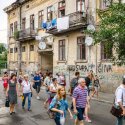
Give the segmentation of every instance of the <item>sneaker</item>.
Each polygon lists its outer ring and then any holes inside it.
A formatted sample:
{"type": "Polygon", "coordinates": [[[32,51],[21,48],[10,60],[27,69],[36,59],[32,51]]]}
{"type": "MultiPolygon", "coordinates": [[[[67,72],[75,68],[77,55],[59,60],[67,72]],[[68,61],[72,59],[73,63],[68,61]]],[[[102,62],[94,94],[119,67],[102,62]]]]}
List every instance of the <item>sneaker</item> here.
{"type": "Polygon", "coordinates": [[[83,118],[86,119],[86,117],[87,116],[83,115],[83,118]]]}
{"type": "Polygon", "coordinates": [[[41,97],[37,96],[37,99],[40,100],[40,98],[41,97]]]}
{"type": "Polygon", "coordinates": [[[30,109],[28,109],[28,111],[33,111],[30,109]]]}
{"type": "Polygon", "coordinates": [[[86,117],[85,121],[89,123],[93,122],[88,118],[86,117]]]}

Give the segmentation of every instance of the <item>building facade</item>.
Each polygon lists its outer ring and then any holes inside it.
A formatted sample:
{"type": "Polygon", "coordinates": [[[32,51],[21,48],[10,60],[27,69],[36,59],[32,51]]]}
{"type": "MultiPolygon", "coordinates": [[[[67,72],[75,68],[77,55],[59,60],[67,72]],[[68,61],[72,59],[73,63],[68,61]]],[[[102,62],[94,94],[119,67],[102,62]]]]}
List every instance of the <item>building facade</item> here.
{"type": "MultiPolygon", "coordinates": [[[[109,4],[104,0],[19,0],[4,9],[8,15],[8,43],[9,47],[8,60],[8,67],[10,71],[15,72],[20,70],[27,73],[31,74],[38,70],[46,71],[47,70],[51,71],[55,74],[59,72],[60,73],[64,73],[66,77],[67,81],[67,87],[69,82],[74,75],[75,71],[79,71],[81,74],[81,76],[85,76],[89,70],[93,70],[95,74],[98,74],[100,81],[102,85],[102,91],[108,91],[113,92],[120,82],[125,71],[124,67],[113,66],[110,59],[111,55],[104,52],[105,46],[100,44],[94,45],[92,44],[89,46],[85,43],[87,35],[84,32],[89,24],[94,25],[95,29],[98,24],[99,19],[96,13],[96,9],[103,9],[107,8],[109,4]]],[[[110,54],[112,50],[109,50],[110,54]]]]}

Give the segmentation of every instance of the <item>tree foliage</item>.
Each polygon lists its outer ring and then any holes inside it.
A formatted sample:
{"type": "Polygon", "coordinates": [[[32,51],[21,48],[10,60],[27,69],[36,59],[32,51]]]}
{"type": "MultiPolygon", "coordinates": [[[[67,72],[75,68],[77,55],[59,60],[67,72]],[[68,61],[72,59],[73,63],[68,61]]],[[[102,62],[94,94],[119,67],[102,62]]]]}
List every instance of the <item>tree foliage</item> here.
{"type": "Polygon", "coordinates": [[[0,47],[0,69],[2,68],[6,68],[5,67],[7,64],[7,51],[3,44],[1,42],[0,47]]]}
{"type": "Polygon", "coordinates": [[[112,55],[112,60],[113,58],[114,63],[120,65],[125,64],[125,4],[120,1],[118,2],[120,3],[112,3],[109,7],[108,9],[104,10],[97,10],[97,12],[99,16],[100,19],[98,28],[97,29],[93,34],[91,31],[91,36],[92,34],[95,40],[95,43],[106,43],[107,47],[106,47],[107,49],[112,47],[115,54],[112,55]]]}

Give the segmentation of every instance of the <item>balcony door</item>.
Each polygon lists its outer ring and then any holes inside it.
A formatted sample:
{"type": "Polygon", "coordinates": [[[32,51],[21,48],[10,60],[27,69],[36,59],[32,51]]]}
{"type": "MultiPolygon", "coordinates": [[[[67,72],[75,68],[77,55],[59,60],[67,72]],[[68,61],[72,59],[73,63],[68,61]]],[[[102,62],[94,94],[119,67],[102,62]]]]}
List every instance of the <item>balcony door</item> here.
{"type": "Polygon", "coordinates": [[[35,30],[35,19],[34,14],[30,16],[30,29],[31,31],[35,30]]]}
{"type": "Polygon", "coordinates": [[[76,0],[76,11],[83,12],[85,11],[85,0],[76,0]]]}

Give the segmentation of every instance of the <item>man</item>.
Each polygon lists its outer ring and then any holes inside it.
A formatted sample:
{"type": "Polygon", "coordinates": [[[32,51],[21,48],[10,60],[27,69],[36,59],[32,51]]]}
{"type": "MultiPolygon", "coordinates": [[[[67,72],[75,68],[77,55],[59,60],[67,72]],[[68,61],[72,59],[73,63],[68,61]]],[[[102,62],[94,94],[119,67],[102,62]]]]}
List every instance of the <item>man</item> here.
{"type": "MultiPolygon", "coordinates": [[[[121,107],[121,108],[123,111],[122,115],[125,116],[125,75],[123,78],[123,81],[121,85],[116,89],[115,96],[116,97],[115,100],[115,105],[119,107],[121,107]]],[[[123,121],[123,117],[117,117],[117,121],[116,125],[123,125],[124,124],[123,121]]]]}
{"type": "Polygon", "coordinates": [[[35,76],[34,77],[34,82],[36,90],[37,96],[38,101],[40,99],[39,95],[41,84],[41,77],[39,76],[39,72],[36,72],[35,76]]]}
{"type": "MultiPolygon", "coordinates": [[[[69,89],[70,93],[71,97],[72,95],[74,90],[77,86],[78,84],[78,80],[80,76],[80,73],[79,72],[75,72],[75,77],[71,80],[70,85],[70,91],[69,89]]],[[[71,110],[73,110],[73,102],[71,105],[71,110]]]]}
{"type": "Polygon", "coordinates": [[[79,85],[75,88],[73,92],[73,97],[72,95],[73,99],[73,104],[74,112],[77,116],[77,118],[75,120],[75,125],[84,125],[83,120],[84,120],[83,116],[85,109],[87,101],[88,92],[86,87],[86,83],[84,78],[80,78],[78,81],[78,83],[79,85]]]}

